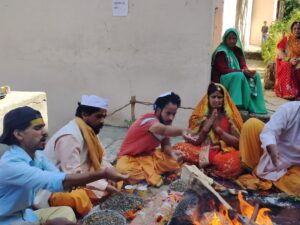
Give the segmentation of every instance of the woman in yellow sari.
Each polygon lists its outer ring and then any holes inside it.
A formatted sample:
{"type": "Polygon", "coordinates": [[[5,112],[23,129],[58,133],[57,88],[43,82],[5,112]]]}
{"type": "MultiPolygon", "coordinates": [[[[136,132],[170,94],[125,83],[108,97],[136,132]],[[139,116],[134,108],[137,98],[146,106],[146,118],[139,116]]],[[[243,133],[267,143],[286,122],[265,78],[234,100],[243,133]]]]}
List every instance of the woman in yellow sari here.
{"type": "Polygon", "coordinates": [[[239,147],[239,138],[240,132],[243,122],[241,117],[237,109],[226,90],[222,85],[215,83],[211,83],[208,88],[207,93],[198,104],[192,114],[189,120],[189,127],[195,134],[186,139],[186,142],[175,144],[173,148],[180,151],[184,154],[186,161],[193,164],[199,165],[199,167],[206,167],[208,171],[218,176],[229,179],[237,177],[242,171],[242,167],[240,162],[239,147]]]}

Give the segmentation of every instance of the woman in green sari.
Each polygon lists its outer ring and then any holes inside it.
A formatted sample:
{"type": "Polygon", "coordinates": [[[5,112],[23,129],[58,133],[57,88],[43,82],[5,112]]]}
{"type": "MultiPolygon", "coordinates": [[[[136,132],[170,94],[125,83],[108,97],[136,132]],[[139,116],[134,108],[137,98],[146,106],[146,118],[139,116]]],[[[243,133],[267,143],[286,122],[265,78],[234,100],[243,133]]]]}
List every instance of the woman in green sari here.
{"type": "Polygon", "coordinates": [[[232,99],[236,106],[240,109],[246,110],[252,113],[262,114],[266,114],[267,112],[264,100],[263,90],[261,82],[259,73],[255,71],[248,69],[243,49],[237,30],[232,28],[226,30],[221,43],[214,52],[212,58],[212,81],[214,82],[221,83],[228,91],[232,99]]]}

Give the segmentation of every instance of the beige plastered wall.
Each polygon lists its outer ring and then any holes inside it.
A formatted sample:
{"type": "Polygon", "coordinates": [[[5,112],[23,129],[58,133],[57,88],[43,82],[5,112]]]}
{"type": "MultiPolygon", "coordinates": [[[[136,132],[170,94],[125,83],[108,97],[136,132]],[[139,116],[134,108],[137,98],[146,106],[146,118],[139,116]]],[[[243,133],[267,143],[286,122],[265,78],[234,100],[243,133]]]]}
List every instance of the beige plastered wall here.
{"type": "MultiPolygon", "coordinates": [[[[212,51],[213,51],[217,48],[220,43],[222,39],[223,18],[224,6],[224,0],[215,0],[214,15],[214,27],[213,40],[212,51]]],[[[224,19],[225,21],[225,18],[224,19]]]]}
{"type": "Polygon", "coordinates": [[[237,0],[215,0],[214,15],[214,28],[213,41],[212,50],[214,51],[218,46],[222,40],[222,37],[225,32],[228,28],[234,28],[235,26],[236,12],[236,8],[237,0]]]}
{"type": "MultiPolygon", "coordinates": [[[[109,112],[116,110],[129,102],[131,96],[136,96],[137,100],[151,102],[162,92],[172,90],[179,94],[182,98],[182,105],[186,107],[194,107],[205,92],[210,78],[210,61],[212,44],[214,1],[206,0],[129,0],[129,13],[127,17],[112,17],[112,2],[100,0],[28,0],[24,1],[14,0],[2,0],[0,4],[0,25],[1,29],[0,42],[0,84],[9,84],[13,90],[22,91],[42,91],[47,92],[49,129],[51,134],[73,117],[77,103],[82,94],[95,94],[109,99],[110,103],[109,112]]],[[[113,115],[108,117],[106,123],[123,127],[125,119],[130,119],[130,108],[128,107],[113,115]]],[[[186,126],[191,110],[179,110],[175,121],[175,125],[186,126]]],[[[146,112],[151,111],[152,107],[136,105],[136,117],[146,112]]]]}
{"type": "Polygon", "coordinates": [[[277,0],[253,0],[252,15],[251,25],[250,38],[250,44],[253,45],[261,45],[261,27],[263,26],[263,22],[267,20],[267,25],[270,26],[273,20],[274,21],[276,17],[276,12],[277,0]]]}

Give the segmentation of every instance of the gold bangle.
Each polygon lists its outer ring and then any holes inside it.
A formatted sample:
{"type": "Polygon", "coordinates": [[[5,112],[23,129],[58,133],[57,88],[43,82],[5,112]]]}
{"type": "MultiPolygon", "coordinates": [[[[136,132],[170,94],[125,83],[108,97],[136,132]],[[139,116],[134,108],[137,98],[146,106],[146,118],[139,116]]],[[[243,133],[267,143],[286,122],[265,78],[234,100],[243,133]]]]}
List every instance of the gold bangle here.
{"type": "Polygon", "coordinates": [[[225,132],[223,129],[222,130],[219,135],[221,138],[222,136],[225,132]]]}
{"type": "Polygon", "coordinates": [[[104,178],[107,178],[107,171],[108,167],[107,166],[104,170],[104,178]]]}

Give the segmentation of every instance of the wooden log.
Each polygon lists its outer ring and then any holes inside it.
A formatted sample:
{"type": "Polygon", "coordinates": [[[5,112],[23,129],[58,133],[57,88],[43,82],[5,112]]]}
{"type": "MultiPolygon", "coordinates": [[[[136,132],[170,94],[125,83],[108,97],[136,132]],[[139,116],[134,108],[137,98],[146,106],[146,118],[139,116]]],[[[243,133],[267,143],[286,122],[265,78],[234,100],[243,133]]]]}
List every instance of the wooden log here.
{"type": "Polygon", "coordinates": [[[233,209],[221,195],[217,192],[214,189],[211,185],[214,182],[213,179],[207,176],[194,165],[190,166],[191,165],[183,165],[181,177],[181,179],[189,185],[191,185],[191,181],[192,183],[194,178],[200,181],[204,187],[208,189],[215,197],[217,197],[220,202],[229,210],[233,210],[233,209]]]}
{"type": "Polygon", "coordinates": [[[253,213],[250,219],[249,224],[254,223],[255,223],[256,219],[258,215],[259,209],[259,203],[256,203],[254,209],[253,213]]]}
{"type": "MultiPolygon", "coordinates": [[[[224,207],[228,210],[230,210],[235,211],[240,221],[243,225],[256,225],[255,220],[257,216],[259,207],[259,204],[256,204],[255,209],[251,217],[253,219],[251,220],[250,220],[244,216],[236,212],[230,205],[217,191],[216,192],[212,186],[211,186],[214,182],[214,180],[206,175],[194,165],[190,166],[185,164],[182,168],[181,178],[186,184],[190,186],[190,188],[201,196],[202,194],[203,196],[203,187],[207,189],[213,196],[217,198],[224,207]]],[[[204,192],[205,195],[208,192],[204,192]]]]}
{"type": "Polygon", "coordinates": [[[130,105],[131,103],[131,121],[134,122],[136,118],[135,115],[135,108],[136,100],[136,96],[131,96],[130,105]]]}

